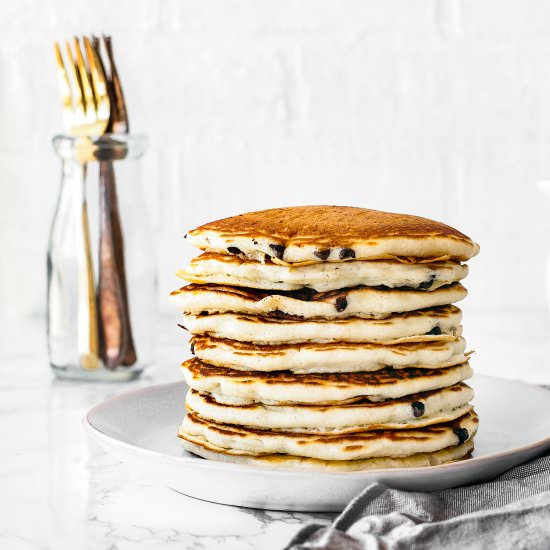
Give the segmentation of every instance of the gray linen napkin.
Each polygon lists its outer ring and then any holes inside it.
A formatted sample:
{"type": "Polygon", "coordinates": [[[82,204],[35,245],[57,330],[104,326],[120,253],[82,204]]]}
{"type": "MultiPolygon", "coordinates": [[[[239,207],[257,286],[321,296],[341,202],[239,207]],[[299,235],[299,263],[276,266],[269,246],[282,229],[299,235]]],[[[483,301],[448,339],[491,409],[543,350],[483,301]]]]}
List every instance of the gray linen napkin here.
{"type": "Polygon", "coordinates": [[[370,485],[354,499],[329,527],[315,524],[307,526],[296,535],[285,550],[395,550],[433,548],[456,549],[507,549],[550,550],[550,454],[514,468],[487,483],[427,493],[401,491],[376,483],[370,485]]]}

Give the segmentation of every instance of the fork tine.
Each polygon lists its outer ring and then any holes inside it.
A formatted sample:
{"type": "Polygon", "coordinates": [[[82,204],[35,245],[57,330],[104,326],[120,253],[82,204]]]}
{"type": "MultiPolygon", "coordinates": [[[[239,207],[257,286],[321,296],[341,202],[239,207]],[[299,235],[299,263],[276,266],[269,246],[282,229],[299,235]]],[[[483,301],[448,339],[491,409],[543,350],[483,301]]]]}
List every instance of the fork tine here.
{"type": "Polygon", "coordinates": [[[107,64],[104,58],[105,52],[105,46],[102,52],[101,43],[101,39],[97,35],[92,35],[92,46],[96,54],[98,60],[103,70],[106,81],[106,86],[110,107],[109,120],[106,128],[106,132],[112,133],[114,121],[118,120],[117,111],[117,106],[113,87],[113,83],[110,76],[107,72],[107,64]]]}
{"type": "Polygon", "coordinates": [[[70,85],[72,92],[73,111],[74,121],[74,126],[77,127],[85,123],[86,116],[84,106],[84,99],[80,79],[75,60],[74,59],[69,42],[67,40],[65,44],[68,61],[65,67],[67,73],[69,77],[70,85]]]}
{"type": "Polygon", "coordinates": [[[129,133],[129,123],[124,96],[114,59],[111,37],[107,35],[102,36],[104,48],[106,52],[109,63],[109,77],[113,94],[115,109],[114,107],[115,118],[112,122],[112,131],[115,133],[129,133]]]}
{"type": "Polygon", "coordinates": [[[80,79],[82,94],[83,95],[87,122],[93,123],[96,117],[95,112],[95,101],[87,70],[82,53],[78,37],[74,37],[74,46],[76,54],[76,63],[80,79]]]}
{"type": "Polygon", "coordinates": [[[55,41],[54,46],[58,70],[59,81],[61,86],[63,106],[66,108],[72,108],[72,103],[71,90],[67,73],[64,64],[59,44],[55,41]]]}
{"type": "MultiPolygon", "coordinates": [[[[65,129],[69,130],[73,124],[74,116],[73,106],[74,92],[71,87],[69,74],[67,72],[59,44],[55,41],[54,46],[58,71],[58,76],[62,97],[62,118],[65,129]]],[[[80,92],[77,88],[76,93],[80,96],[80,92]]]]}
{"type": "Polygon", "coordinates": [[[92,46],[88,37],[84,37],[84,44],[90,70],[91,82],[95,99],[96,113],[98,119],[104,121],[109,120],[110,108],[110,104],[107,89],[106,79],[100,58],[96,49],[92,46]]]}
{"type": "Polygon", "coordinates": [[[71,136],[83,136],[94,137],[103,135],[108,128],[113,102],[110,96],[110,83],[105,74],[104,66],[97,47],[99,40],[95,38],[84,37],[80,40],[74,36],[74,50],[69,42],[65,40],[65,49],[64,56],[59,43],[54,42],[54,50],[61,86],[63,106],[63,119],[66,130],[71,136]]]}

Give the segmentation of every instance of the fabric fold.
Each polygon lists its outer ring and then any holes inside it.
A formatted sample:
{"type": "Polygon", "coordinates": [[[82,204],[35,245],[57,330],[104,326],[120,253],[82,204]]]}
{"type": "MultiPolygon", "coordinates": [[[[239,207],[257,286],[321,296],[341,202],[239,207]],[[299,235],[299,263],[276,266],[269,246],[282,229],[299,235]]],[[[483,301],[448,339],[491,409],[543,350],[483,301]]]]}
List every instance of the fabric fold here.
{"type": "Polygon", "coordinates": [[[536,550],[550,548],[550,456],[545,456],[514,468],[486,483],[425,493],[400,491],[378,483],[370,484],[354,499],[329,527],[322,525],[309,525],[302,529],[284,550],[403,550],[412,548],[479,549],[495,548],[504,549],[508,548],[536,550]]]}

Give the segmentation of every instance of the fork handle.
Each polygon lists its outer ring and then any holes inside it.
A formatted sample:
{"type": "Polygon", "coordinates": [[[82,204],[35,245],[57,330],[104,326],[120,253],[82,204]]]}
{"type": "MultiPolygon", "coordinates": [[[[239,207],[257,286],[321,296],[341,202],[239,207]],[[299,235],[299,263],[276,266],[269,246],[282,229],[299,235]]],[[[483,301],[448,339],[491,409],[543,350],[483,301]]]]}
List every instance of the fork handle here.
{"type": "Polygon", "coordinates": [[[86,175],[86,164],[80,166],[79,175],[81,180],[80,191],[80,206],[81,240],[78,249],[79,276],[78,281],[78,344],[80,365],[86,370],[95,370],[99,368],[98,351],[99,346],[97,317],[94,285],[92,255],[85,185],[86,175]]]}
{"type": "Polygon", "coordinates": [[[110,369],[115,369],[122,365],[131,366],[138,360],[134,345],[130,321],[124,258],[124,251],[123,240],[116,189],[113,161],[100,161],[99,165],[100,195],[100,243],[98,289],[98,300],[100,335],[100,347],[101,357],[106,367],[110,369]]]}

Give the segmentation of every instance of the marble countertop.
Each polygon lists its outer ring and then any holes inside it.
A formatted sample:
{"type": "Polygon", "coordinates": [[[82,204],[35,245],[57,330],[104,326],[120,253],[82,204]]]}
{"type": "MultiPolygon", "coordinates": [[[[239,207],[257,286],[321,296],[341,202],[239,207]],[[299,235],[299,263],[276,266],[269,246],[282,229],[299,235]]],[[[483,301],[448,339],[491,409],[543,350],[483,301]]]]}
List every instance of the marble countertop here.
{"type": "MultiPolygon", "coordinates": [[[[192,499],[149,481],[105,453],[87,440],[81,426],[82,417],[90,407],[117,392],[180,379],[177,366],[186,355],[184,338],[172,319],[160,322],[162,336],[157,365],[139,381],[122,384],[77,383],[56,381],[51,375],[46,355],[43,322],[31,322],[18,342],[13,342],[0,353],[0,495],[2,505],[0,520],[0,549],[50,549],[107,548],[112,550],[169,548],[188,549],[281,549],[301,527],[309,522],[328,523],[333,517],[329,514],[290,513],[255,510],[219,505],[192,499]]],[[[480,372],[537,383],[550,383],[550,324],[543,314],[522,313],[511,315],[470,315],[466,337],[478,353],[472,365],[480,372]]]]}

